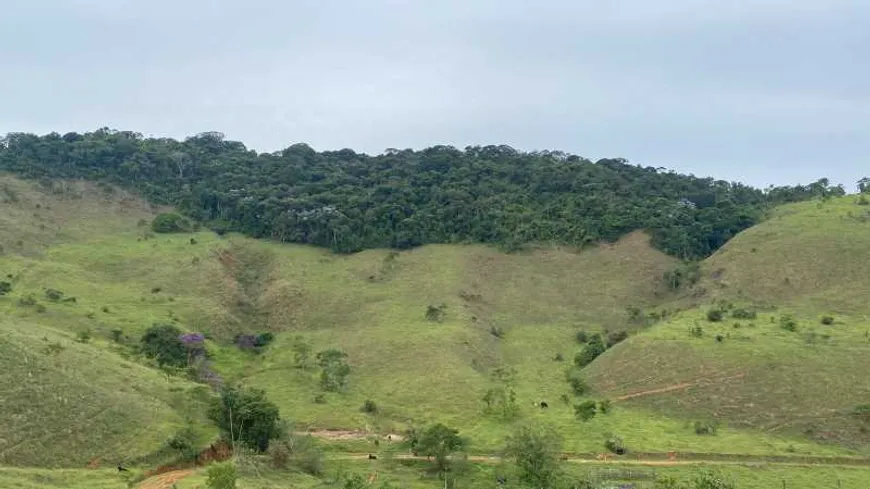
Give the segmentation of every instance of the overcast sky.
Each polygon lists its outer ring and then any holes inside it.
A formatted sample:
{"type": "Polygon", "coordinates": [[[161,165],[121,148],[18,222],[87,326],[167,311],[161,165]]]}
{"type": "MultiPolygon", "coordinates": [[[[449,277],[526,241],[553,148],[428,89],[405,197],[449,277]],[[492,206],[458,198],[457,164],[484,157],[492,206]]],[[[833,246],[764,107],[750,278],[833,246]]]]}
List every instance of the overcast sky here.
{"type": "Polygon", "coordinates": [[[347,148],[377,154],[387,148],[417,148],[438,144],[507,144],[522,150],[557,149],[591,158],[621,157],[645,166],[658,166],[757,185],[804,183],[825,175],[851,189],[856,179],[870,173],[870,0],[255,0],[0,0],[0,132],[83,132],[104,126],[178,138],[213,129],[260,151],[273,151],[303,141],[320,150],[347,148]]]}

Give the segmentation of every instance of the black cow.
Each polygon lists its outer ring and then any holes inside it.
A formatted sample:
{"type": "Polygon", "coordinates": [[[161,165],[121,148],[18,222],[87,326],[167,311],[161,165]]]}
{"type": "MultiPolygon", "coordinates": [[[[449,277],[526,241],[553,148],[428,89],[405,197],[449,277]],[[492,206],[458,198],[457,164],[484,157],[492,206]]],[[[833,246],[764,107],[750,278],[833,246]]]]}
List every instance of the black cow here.
{"type": "Polygon", "coordinates": [[[368,457],[369,460],[376,460],[377,458],[377,456],[372,454],[369,454],[368,457]]]}
{"type": "Polygon", "coordinates": [[[118,464],[117,468],[119,472],[129,471],[121,464],[118,464]]]}
{"type": "Polygon", "coordinates": [[[544,409],[548,408],[548,403],[545,401],[541,401],[539,405],[540,407],[540,408],[544,409]]]}

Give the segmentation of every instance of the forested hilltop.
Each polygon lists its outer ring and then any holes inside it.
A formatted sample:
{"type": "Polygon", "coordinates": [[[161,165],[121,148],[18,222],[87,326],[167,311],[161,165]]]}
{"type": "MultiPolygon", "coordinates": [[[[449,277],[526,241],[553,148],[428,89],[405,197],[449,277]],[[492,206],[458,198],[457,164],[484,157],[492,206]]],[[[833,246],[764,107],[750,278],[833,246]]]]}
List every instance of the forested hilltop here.
{"type": "Polygon", "coordinates": [[[603,159],[596,162],[563,152],[521,152],[507,146],[472,146],[461,150],[448,146],[435,146],[418,151],[390,149],[375,157],[348,150],[318,152],[304,144],[295,144],[281,151],[260,154],[213,131],[182,140],[144,138],[140,133],[102,129],[89,133],[35,135],[12,132],[0,141],[0,170],[35,179],[54,178],[100,180],[136,190],[154,202],[175,205],[186,214],[221,231],[234,230],[256,237],[323,246],[345,253],[371,248],[407,248],[429,243],[481,242],[512,249],[529,242],[551,242],[577,246],[614,239],[638,229],[651,231],[654,246],[669,254],[687,259],[708,256],[736,234],[758,222],[770,205],[844,193],[842,186],[831,186],[826,178],[805,186],[756,189],[745,185],[631,165],[622,159],[603,159]]]}

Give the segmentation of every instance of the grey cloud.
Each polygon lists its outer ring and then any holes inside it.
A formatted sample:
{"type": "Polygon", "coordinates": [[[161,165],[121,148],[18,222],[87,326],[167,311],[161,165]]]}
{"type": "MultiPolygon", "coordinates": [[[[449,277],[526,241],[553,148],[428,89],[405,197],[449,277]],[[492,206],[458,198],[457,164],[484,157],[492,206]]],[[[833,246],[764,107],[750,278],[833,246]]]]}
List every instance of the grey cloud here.
{"type": "Polygon", "coordinates": [[[103,125],[180,138],[204,130],[218,130],[259,150],[270,151],[301,140],[321,149],[348,147],[374,153],[389,147],[420,147],[436,144],[509,144],[521,149],[560,149],[593,158],[621,155],[633,162],[764,185],[805,181],[826,175],[848,185],[869,171],[865,157],[870,151],[870,73],[865,58],[870,49],[870,3],[853,0],[763,0],[719,2],[700,0],[523,1],[519,0],[411,0],[232,1],[38,0],[6,4],[0,23],[1,90],[4,95],[0,131],[90,130],[103,125]]]}

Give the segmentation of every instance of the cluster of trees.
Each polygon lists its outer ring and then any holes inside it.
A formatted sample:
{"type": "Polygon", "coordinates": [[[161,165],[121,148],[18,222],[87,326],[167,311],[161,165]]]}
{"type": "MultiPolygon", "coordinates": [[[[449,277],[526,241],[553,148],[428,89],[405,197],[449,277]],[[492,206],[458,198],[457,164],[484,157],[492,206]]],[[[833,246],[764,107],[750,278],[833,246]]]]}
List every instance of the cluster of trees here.
{"type": "MultiPolygon", "coordinates": [[[[744,229],[759,221],[768,205],[845,193],[824,178],[810,185],[756,189],[744,185],[632,165],[621,159],[603,159],[596,162],[563,152],[520,152],[508,146],[470,146],[462,150],[449,146],[435,146],[418,151],[389,149],[374,157],[348,149],[318,152],[301,143],[277,152],[259,154],[217,132],[204,133],[184,140],[144,138],[140,133],[102,129],[90,133],[46,134],[10,133],[0,140],[0,169],[35,179],[81,178],[108,182],[138,191],[156,203],[176,205],[186,215],[219,231],[237,231],[256,237],[324,246],[342,253],[372,248],[407,248],[429,243],[481,242],[513,249],[527,242],[551,242],[578,246],[616,238],[640,228],[651,231],[655,246],[672,255],[688,259],[706,256],[744,229]]],[[[185,229],[187,222],[174,217],[158,223],[161,230],[185,229]]]]}

